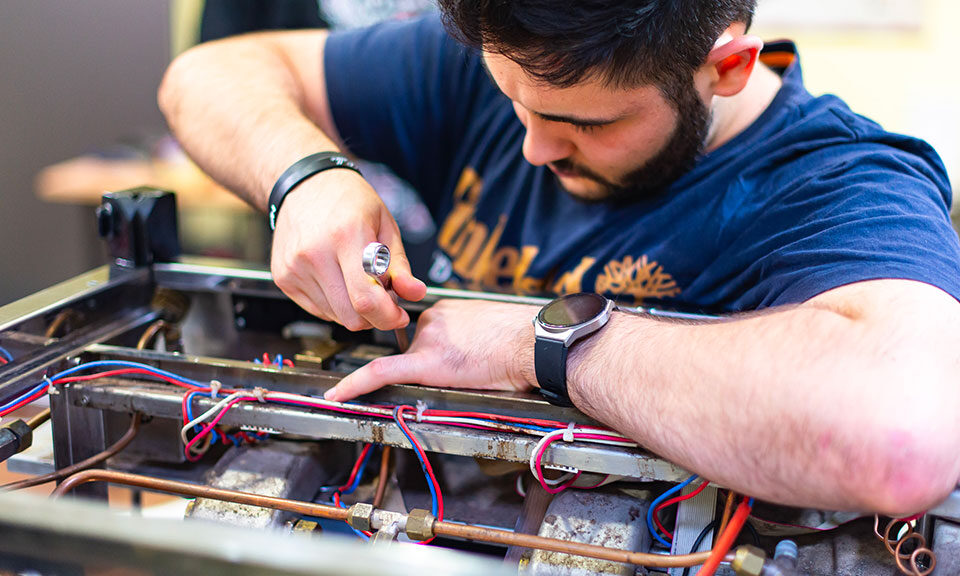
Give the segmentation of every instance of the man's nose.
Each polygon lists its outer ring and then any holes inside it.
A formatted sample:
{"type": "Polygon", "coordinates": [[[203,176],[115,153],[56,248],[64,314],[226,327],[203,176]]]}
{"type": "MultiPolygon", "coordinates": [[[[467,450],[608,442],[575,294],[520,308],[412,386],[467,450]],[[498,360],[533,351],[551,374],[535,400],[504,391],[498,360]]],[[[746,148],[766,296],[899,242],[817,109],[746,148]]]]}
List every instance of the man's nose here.
{"type": "Polygon", "coordinates": [[[522,151],[527,161],[536,166],[540,166],[570,157],[574,150],[573,143],[562,134],[562,127],[554,123],[528,116],[526,124],[526,131],[523,142],[522,151]]]}

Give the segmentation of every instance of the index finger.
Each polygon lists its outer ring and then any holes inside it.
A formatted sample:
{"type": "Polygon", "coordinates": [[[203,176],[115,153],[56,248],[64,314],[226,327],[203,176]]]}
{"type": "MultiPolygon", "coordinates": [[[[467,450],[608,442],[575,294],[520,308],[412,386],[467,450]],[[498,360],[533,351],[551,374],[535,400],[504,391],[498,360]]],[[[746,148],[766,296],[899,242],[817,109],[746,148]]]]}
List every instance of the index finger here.
{"type": "Polygon", "coordinates": [[[369,393],[391,384],[403,384],[414,383],[417,375],[417,354],[408,353],[399,355],[379,357],[373,360],[345,377],[336,385],[324,393],[324,399],[339,402],[346,402],[364,394],[369,393]]]}

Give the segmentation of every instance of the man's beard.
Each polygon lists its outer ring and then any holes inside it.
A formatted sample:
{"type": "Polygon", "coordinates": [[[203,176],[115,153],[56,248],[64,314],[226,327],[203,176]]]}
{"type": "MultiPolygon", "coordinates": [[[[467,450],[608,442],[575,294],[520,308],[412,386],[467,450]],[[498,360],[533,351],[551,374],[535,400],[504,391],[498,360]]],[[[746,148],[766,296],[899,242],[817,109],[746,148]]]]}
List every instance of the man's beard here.
{"type": "Polygon", "coordinates": [[[671,100],[677,112],[677,124],[666,145],[643,165],[631,171],[618,183],[612,182],[589,169],[564,159],[551,163],[562,171],[571,171],[582,177],[600,183],[605,189],[602,193],[586,198],[577,196],[588,202],[630,203],[653,198],[663,193],[671,184],[693,168],[703,150],[709,127],[710,115],[691,82],[671,100]]]}

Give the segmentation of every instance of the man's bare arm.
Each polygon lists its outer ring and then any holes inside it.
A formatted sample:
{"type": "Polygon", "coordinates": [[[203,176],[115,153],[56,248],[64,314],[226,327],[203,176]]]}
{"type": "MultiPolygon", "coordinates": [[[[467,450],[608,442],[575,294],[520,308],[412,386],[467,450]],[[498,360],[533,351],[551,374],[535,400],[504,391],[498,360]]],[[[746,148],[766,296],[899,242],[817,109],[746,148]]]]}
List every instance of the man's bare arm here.
{"type": "Polygon", "coordinates": [[[916,282],[888,280],[859,283],[833,290],[798,307],[728,322],[697,326],[617,316],[610,327],[571,352],[570,397],[581,410],[638,439],[655,452],[690,467],[714,481],[780,503],[831,508],[856,508],[893,513],[919,512],[942,498],[960,481],[960,387],[957,383],[960,354],[960,304],[942,291],[916,282]],[[618,352],[629,345],[630,355],[618,352]],[[616,374],[603,367],[616,365],[616,374]]]}
{"type": "MultiPolygon", "coordinates": [[[[327,36],[325,31],[259,33],[201,45],[178,57],[168,69],[159,92],[159,104],[179,142],[204,171],[259,209],[265,211],[271,187],[280,175],[296,161],[315,152],[341,150],[327,99],[323,54],[327,36]]],[[[353,171],[334,169],[312,175],[287,196],[277,219],[272,249],[271,268],[275,282],[295,302],[316,316],[336,321],[353,330],[369,328],[393,329],[408,324],[409,318],[380,285],[365,274],[359,264],[364,246],[375,240],[387,244],[393,253],[392,286],[400,297],[416,301],[425,295],[425,286],[411,274],[396,223],[371,186],[353,171]]]]}
{"type": "Polygon", "coordinates": [[[322,62],[327,31],[264,32],[202,44],[180,55],[167,70],[159,90],[158,101],[174,134],[190,156],[210,175],[260,210],[265,210],[270,189],[283,171],[309,151],[342,150],[328,105],[322,62]]]}
{"type": "MultiPolygon", "coordinates": [[[[647,448],[711,480],[759,498],[786,504],[834,509],[860,509],[896,514],[920,511],[943,499],[960,479],[960,386],[955,382],[960,368],[960,303],[936,288],[903,280],[879,280],[837,288],[801,305],[716,323],[692,325],[617,313],[600,332],[570,349],[567,384],[574,404],[586,413],[637,440],[647,448]]],[[[446,301],[422,316],[409,354],[379,359],[345,379],[329,397],[342,401],[388,384],[413,382],[431,385],[510,389],[534,385],[532,318],[537,308],[489,303],[446,301]]]]}

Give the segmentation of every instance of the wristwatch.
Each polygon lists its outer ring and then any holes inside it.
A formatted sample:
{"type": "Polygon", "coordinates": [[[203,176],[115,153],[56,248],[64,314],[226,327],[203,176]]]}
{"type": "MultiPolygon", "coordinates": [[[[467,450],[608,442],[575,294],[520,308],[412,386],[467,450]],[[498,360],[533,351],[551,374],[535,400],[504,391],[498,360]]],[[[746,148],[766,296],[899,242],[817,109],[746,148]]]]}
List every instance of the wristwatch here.
{"type": "Polygon", "coordinates": [[[594,333],[606,324],[615,305],[613,301],[593,293],[576,293],[560,297],[552,301],[542,308],[534,320],[536,338],[534,359],[536,377],[542,394],[550,403],[561,406],[572,406],[567,392],[566,373],[567,350],[576,342],[594,333]]]}

